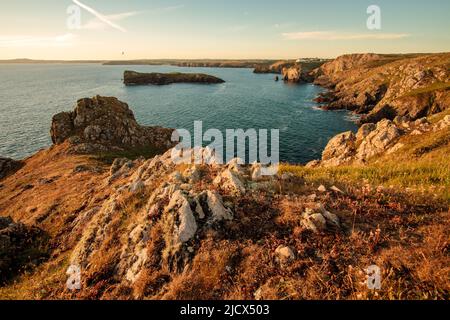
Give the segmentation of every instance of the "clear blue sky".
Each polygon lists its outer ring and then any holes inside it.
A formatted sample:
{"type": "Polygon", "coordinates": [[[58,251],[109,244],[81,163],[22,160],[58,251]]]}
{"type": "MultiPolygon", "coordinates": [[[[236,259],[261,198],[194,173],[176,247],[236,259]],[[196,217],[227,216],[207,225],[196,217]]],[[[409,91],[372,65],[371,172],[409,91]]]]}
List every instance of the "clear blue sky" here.
{"type": "Polygon", "coordinates": [[[450,0],[402,0],[325,0],[319,1],[287,0],[275,1],[253,0],[126,0],[78,0],[108,20],[109,24],[85,9],[81,9],[81,29],[67,28],[67,8],[73,4],[73,0],[2,0],[0,16],[0,59],[20,58],[51,59],[126,59],[149,58],[286,58],[309,57],[333,57],[344,53],[359,52],[399,53],[412,52],[435,52],[450,51],[450,0]],[[373,31],[366,29],[367,7],[374,4],[381,8],[381,30],[373,31]]]}

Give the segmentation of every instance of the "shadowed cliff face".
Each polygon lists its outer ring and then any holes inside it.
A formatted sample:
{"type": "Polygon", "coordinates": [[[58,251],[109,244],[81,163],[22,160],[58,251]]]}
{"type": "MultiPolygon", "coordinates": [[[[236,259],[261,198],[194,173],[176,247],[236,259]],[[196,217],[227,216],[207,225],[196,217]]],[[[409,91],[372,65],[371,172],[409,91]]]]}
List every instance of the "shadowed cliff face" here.
{"type": "Polygon", "coordinates": [[[450,53],[443,54],[417,55],[389,55],[363,54],[345,55],[323,65],[311,73],[315,79],[315,83],[329,88],[330,92],[318,98],[318,102],[323,103],[325,109],[348,109],[364,115],[361,122],[377,122],[385,118],[393,120],[395,116],[409,116],[413,120],[449,109],[450,89],[450,53]]]}
{"type": "Polygon", "coordinates": [[[63,112],[54,116],[52,120],[51,133],[52,140],[54,144],[61,144],[67,140],[72,146],[73,151],[79,153],[91,153],[97,151],[105,152],[110,151],[118,151],[148,148],[164,151],[173,145],[170,140],[173,130],[159,127],[150,127],[140,126],[136,121],[132,112],[126,103],[119,101],[118,98],[97,96],[91,99],[89,98],[78,100],[73,112],[63,112]]]}

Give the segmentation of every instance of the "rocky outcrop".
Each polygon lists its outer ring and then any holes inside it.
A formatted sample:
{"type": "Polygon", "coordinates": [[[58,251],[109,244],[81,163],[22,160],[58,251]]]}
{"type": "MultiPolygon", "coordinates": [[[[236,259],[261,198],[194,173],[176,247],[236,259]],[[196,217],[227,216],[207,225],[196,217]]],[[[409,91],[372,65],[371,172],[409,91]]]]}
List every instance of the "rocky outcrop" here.
{"type": "Polygon", "coordinates": [[[295,64],[294,66],[290,67],[284,67],[282,70],[282,79],[287,82],[299,83],[307,81],[306,76],[303,71],[302,68],[301,64],[295,64]]]}
{"type": "Polygon", "coordinates": [[[99,151],[120,150],[125,150],[141,148],[143,149],[148,148],[165,151],[172,146],[171,137],[173,130],[159,127],[150,127],[140,126],[136,121],[132,112],[126,103],[119,101],[117,98],[96,96],[97,97],[78,100],[73,112],[63,112],[54,116],[52,120],[51,131],[51,137],[54,144],[60,144],[68,140],[73,146],[72,150],[78,153],[90,153],[99,151]]]}
{"type": "Polygon", "coordinates": [[[336,230],[340,228],[340,222],[338,217],[334,214],[326,210],[323,205],[319,203],[320,204],[316,204],[314,208],[307,208],[303,214],[302,213],[302,218],[301,223],[308,229],[315,233],[323,232],[328,229],[334,229],[336,230]]]}
{"type": "Polygon", "coordinates": [[[356,149],[356,138],[353,132],[346,132],[341,134],[340,134],[330,140],[322,154],[323,165],[330,166],[337,166],[351,161],[356,149]]]}
{"type": "Polygon", "coordinates": [[[218,84],[226,82],[219,78],[209,75],[197,73],[141,73],[133,71],[124,71],[124,84],[128,86],[137,85],[167,85],[177,83],[187,83],[210,84],[218,84]]]}
{"type": "Polygon", "coordinates": [[[281,74],[283,69],[286,68],[292,67],[295,63],[294,61],[290,61],[282,60],[271,64],[263,64],[256,66],[256,67],[253,72],[257,74],[271,73],[276,74],[281,74]]]}
{"type": "Polygon", "coordinates": [[[320,161],[316,160],[305,165],[310,168],[319,167],[333,167],[355,163],[363,164],[371,159],[384,154],[391,154],[400,150],[404,145],[398,141],[403,137],[408,136],[421,135],[427,132],[433,132],[446,129],[450,127],[450,116],[448,115],[433,125],[425,117],[414,121],[408,116],[397,116],[393,121],[385,119],[377,123],[367,123],[361,126],[356,134],[352,132],[346,132],[338,135],[331,139],[324,150],[320,161]]]}
{"type": "MultiPolygon", "coordinates": [[[[252,166],[238,166],[235,160],[226,165],[209,164],[205,163],[188,165],[183,174],[177,170],[178,166],[172,160],[172,149],[163,154],[145,161],[136,160],[131,166],[125,159],[116,160],[111,167],[110,177],[106,178],[107,184],[119,186],[95,213],[88,224],[83,226],[83,233],[71,256],[71,263],[87,269],[105,241],[107,233],[114,226],[114,220],[124,208],[120,204],[131,190],[137,182],[141,185],[140,191],[145,205],[135,213],[136,217],[126,233],[131,235],[121,250],[121,257],[116,274],[133,283],[138,277],[151,257],[146,245],[149,230],[159,225],[164,243],[161,253],[166,267],[178,269],[178,265],[172,263],[184,258],[195,249],[196,240],[202,233],[219,228],[221,224],[233,221],[234,217],[233,206],[224,202],[224,197],[240,197],[260,182],[251,181],[252,166]],[[219,187],[220,191],[217,191],[217,181],[221,181],[219,187]]],[[[206,162],[208,152],[207,148],[200,150],[206,162]]],[[[91,210],[87,209],[79,216],[90,215],[91,210]]],[[[78,223],[86,223],[84,219],[79,219],[78,223]]]]}
{"type": "Polygon", "coordinates": [[[15,172],[21,168],[23,164],[21,161],[17,161],[9,158],[0,157],[0,179],[2,179],[15,172]]]}
{"type": "Polygon", "coordinates": [[[0,285],[5,281],[11,279],[20,271],[28,267],[38,265],[46,256],[46,237],[43,231],[35,227],[28,227],[21,223],[16,223],[9,217],[0,217],[0,285]]]}
{"type": "MultiPolygon", "coordinates": [[[[392,122],[389,120],[381,120],[373,130],[366,135],[361,141],[356,153],[356,159],[360,161],[365,161],[384,152],[396,142],[402,133],[400,129],[392,122]]],[[[360,133],[360,137],[364,135],[364,133],[360,133]]]]}
{"type": "Polygon", "coordinates": [[[448,68],[450,61],[450,53],[443,54],[417,55],[391,55],[361,54],[345,55],[323,65],[311,73],[316,84],[327,87],[330,91],[318,97],[317,101],[327,110],[347,109],[363,115],[361,123],[373,123],[386,119],[392,120],[397,116],[408,116],[413,120],[440,112],[450,107],[450,72],[448,68]]]}

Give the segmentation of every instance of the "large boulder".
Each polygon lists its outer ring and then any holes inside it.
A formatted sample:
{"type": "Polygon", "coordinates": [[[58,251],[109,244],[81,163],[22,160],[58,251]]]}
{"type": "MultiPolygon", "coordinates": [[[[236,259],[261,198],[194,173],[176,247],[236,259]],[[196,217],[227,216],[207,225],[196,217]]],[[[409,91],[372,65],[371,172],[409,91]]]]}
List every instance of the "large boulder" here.
{"type": "Polygon", "coordinates": [[[391,121],[386,119],[378,123],[375,129],[369,133],[361,143],[358,148],[356,156],[357,160],[361,161],[365,161],[371,158],[384,152],[394,145],[398,140],[402,134],[401,130],[391,121]]]}
{"type": "Polygon", "coordinates": [[[51,137],[54,144],[60,144],[67,140],[74,144],[83,146],[76,149],[88,152],[98,150],[145,148],[150,148],[166,150],[174,144],[170,141],[173,130],[159,127],[150,127],[140,126],[135,119],[134,115],[126,103],[119,101],[118,98],[97,96],[93,98],[87,98],[78,100],[73,112],[63,112],[54,116],[52,120],[51,133],[51,137]]]}
{"type": "Polygon", "coordinates": [[[331,139],[323,152],[322,157],[322,165],[327,166],[338,166],[347,163],[352,160],[353,155],[354,156],[356,148],[356,137],[353,132],[349,131],[338,135],[331,139]]]}

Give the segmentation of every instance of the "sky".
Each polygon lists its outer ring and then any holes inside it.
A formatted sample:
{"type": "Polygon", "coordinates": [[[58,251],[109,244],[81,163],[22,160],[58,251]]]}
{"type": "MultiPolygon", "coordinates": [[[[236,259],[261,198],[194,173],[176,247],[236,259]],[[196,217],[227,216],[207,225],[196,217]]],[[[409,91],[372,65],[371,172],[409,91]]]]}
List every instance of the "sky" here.
{"type": "Polygon", "coordinates": [[[1,0],[0,23],[0,59],[28,58],[32,59],[97,60],[130,59],[280,59],[313,57],[330,58],[347,53],[366,52],[387,53],[450,52],[450,0],[369,0],[308,0],[266,0],[54,0],[1,0]],[[367,14],[367,8],[373,4],[380,8],[380,29],[372,30],[367,27],[367,21],[372,14],[367,14]]]}

